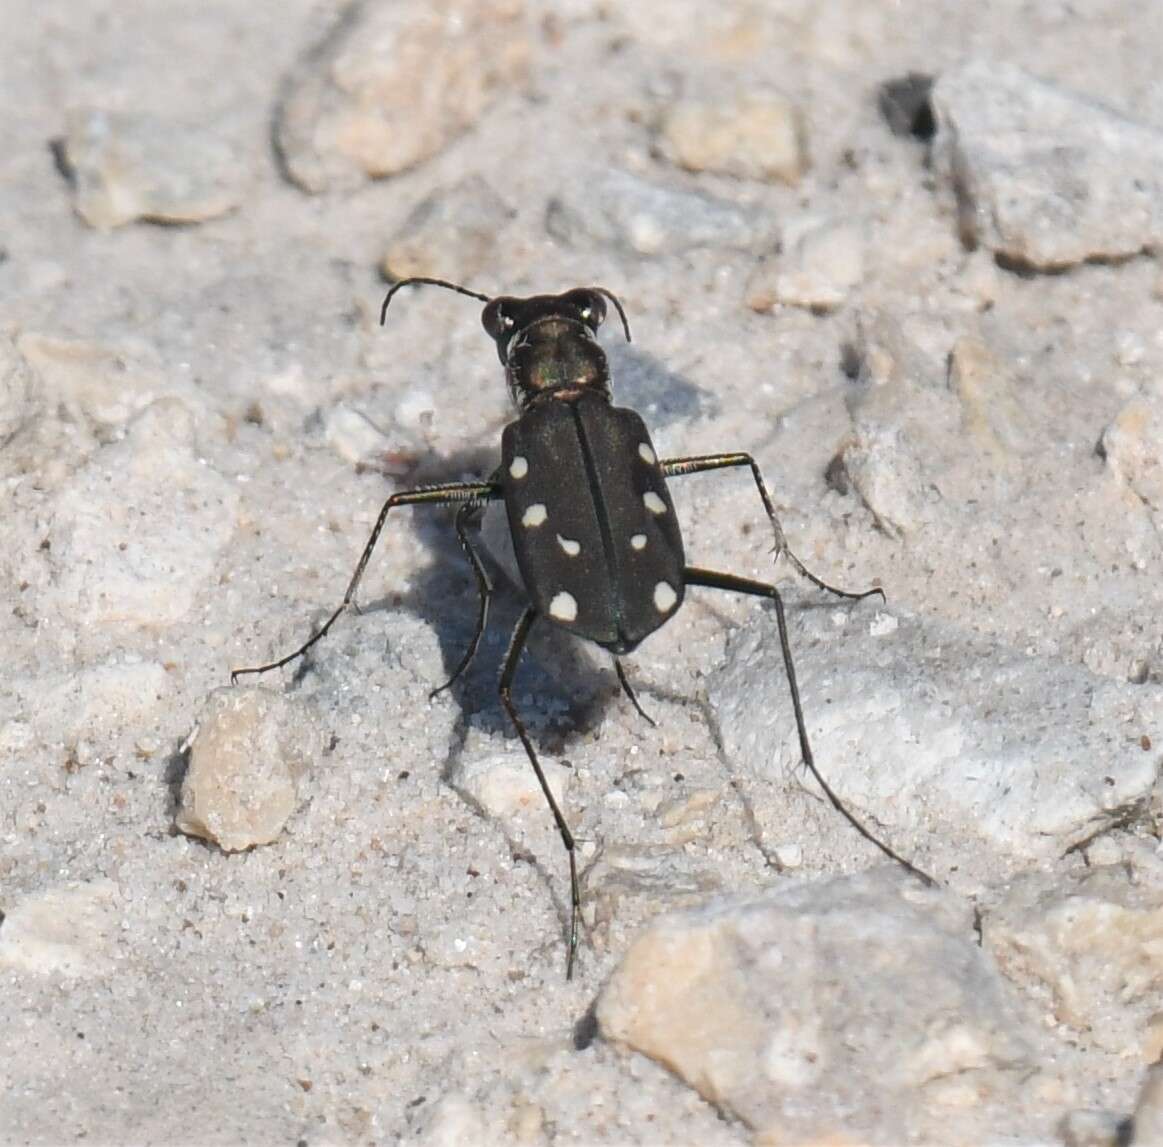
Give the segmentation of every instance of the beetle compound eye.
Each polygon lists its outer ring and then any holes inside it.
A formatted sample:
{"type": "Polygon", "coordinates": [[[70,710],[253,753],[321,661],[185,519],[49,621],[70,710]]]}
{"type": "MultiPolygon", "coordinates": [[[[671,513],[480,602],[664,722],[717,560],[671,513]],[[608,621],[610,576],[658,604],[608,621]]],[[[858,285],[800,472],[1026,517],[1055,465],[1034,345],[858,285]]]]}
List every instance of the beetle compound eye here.
{"type": "Polygon", "coordinates": [[[491,338],[497,340],[505,336],[514,327],[514,320],[507,307],[511,300],[507,298],[498,298],[490,302],[483,310],[481,320],[484,328],[491,338]]]}
{"type": "Polygon", "coordinates": [[[592,330],[596,331],[602,324],[606,316],[606,307],[604,299],[595,292],[585,289],[569,292],[565,298],[565,302],[577,312],[579,318],[592,330]]]}

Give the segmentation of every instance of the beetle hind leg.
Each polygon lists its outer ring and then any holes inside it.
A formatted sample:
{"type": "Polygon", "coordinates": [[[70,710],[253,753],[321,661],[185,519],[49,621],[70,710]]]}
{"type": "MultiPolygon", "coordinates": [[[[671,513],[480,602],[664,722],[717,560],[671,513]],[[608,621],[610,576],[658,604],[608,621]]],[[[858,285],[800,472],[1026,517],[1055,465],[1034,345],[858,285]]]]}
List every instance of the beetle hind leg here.
{"type": "Polygon", "coordinates": [[[881,840],[848,809],[822,776],[816,764],[806,729],[791,650],[784,604],[778,589],[773,585],[717,571],[688,567],[684,573],[686,584],[767,598],[774,603],[783,661],[790,691],[801,754],[804,763],[831,804],[859,834],[927,886],[934,887],[937,881],[881,840]]]}
{"type": "Polygon", "coordinates": [[[657,723],[643,708],[638,700],[635,692],[631,686],[620,659],[614,658],[615,670],[622,690],[641,717],[648,722],[651,727],[657,727],[657,723]]]}
{"type": "Polygon", "coordinates": [[[567,980],[572,978],[578,942],[581,897],[577,871],[574,838],[549,786],[531,740],[512,700],[511,690],[517,667],[533,624],[538,616],[536,610],[529,606],[522,614],[513,632],[503,665],[498,690],[501,702],[522,743],[555,822],[568,856],[570,881],[570,914],[566,976],[567,980]]]}

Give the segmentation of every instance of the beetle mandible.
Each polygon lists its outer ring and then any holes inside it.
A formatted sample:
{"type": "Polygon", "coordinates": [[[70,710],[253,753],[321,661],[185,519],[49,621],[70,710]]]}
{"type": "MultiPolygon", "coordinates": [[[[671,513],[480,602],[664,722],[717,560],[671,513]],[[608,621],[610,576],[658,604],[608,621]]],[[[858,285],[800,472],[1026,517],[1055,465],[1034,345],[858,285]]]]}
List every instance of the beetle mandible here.
{"type": "Polygon", "coordinates": [[[660,460],[639,414],[613,405],[609,365],[596,335],[613,303],[628,342],[632,336],[619,299],[603,287],[576,288],[560,294],[491,297],[439,278],[412,277],[393,284],[382,304],[381,325],[393,296],[405,286],[436,285],[485,302],[481,323],[495,344],[518,416],[503,432],[501,464],[487,481],[428,486],[394,493],[384,503],[339,607],[297,650],[271,663],[233,671],[230,679],[280,668],[306,654],[350,607],[391,510],[404,505],[455,506],[454,528],[472,567],[480,593],[477,623],[466,651],[448,679],[433,695],[449,687],[471,664],[486,626],[493,584],[467,530],[472,515],[488,502],[504,502],[517,564],[528,600],[512,634],[499,679],[499,699],[525,749],[568,855],[570,888],[566,978],[572,977],[577,950],[581,900],[574,837],[549,786],[530,737],[512,699],[512,683],[531,630],[540,620],[554,624],[611,652],[622,689],[645,718],[619,660],[675,614],[690,587],[714,589],[766,598],[773,603],[803,761],[833,806],[870,842],[929,886],[936,881],[877,838],[846,807],[822,777],[814,761],[801,706],[782,597],[775,585],[687,564],[682,537],[666,479],[738,466],[749,469],[774,535],[774,553],[820,589],[853,601],[884,592],[879,588],[854,593],[834,588],[809,571],[789,548],[758,465],[750,455],[741,451],[660,460]]]}

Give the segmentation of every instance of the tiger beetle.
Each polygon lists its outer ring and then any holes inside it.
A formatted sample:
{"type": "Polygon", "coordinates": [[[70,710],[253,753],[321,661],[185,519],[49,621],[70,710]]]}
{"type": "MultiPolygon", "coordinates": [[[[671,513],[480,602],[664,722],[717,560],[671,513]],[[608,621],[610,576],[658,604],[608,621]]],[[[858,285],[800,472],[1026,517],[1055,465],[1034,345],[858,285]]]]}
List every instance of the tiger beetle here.
{"type": "Polygon", "coordinates": [[[856,593],[834,588],[809,571],[789,548],[758,465],[748,453],[734,452],[659,460],[640,415],[612,404],[610,370],[596,335],[607,315],[606,300],[616,307],[627,342],[632,338],[624,309],[616,296],[602,287],[579,288],[555,295],[491,297],[441,279],[414,276],[395,283],[382,302],[381,326],[393,296],[405,286],[432,284],[484,302],[482,325],[494,342],[518,416],[503,432],[501,465],[486,481],[427,486],[392,494],[382,507],[339,607],[297,650],[271,663],[232,671],[231,680],[280,668],[305,655],[355,602],[356,592],[391,510],[403,505],[455,506],[454,527],[479,586],[479,606],[474,632],[451,676],[432,696],[450,687],[470,665],[485,630],[493,584],[467,530],[472,518],[488,503],[503,501],[516,560],[528,601],[513,631],[500,673],[499,699],[525,750],[568,855],[570,888],[567,979],[572,977],[577,948],[581,900],[574,837],[549,786],[532,741],[512,699],[512,683],[532,628],[542,619],[611,652],[620,688],[646,720],[619,659],[675,615],[690,587],[722,590],[772,600],[802,758],[832,805],[866,839],[928,886],[936,881],[877,838],[841,801],[817,770],[805,726],[781,595],[774,585],[687,564],[681,533],[667,485],[669,478],[729,468],[749,468],[774,536],[774,552],[819,589],[853,601],[884,592],[878,588],[856,593]]]}

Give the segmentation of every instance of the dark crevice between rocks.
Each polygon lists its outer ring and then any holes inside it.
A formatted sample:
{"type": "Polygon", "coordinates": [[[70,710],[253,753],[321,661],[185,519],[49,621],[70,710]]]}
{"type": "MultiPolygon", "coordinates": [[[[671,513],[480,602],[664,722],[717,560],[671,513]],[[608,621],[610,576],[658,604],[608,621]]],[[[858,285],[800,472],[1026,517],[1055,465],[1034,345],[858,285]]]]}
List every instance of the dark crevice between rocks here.
{"type": "Polygon", "coordinates": [[[572,1035],[574,1051],[583,1051],[589,1048],[597,1038],[599,1034],[599,1026],[596,1011],[596,999],[577,1022],[574,1026],[572,1035]]]}
{"type": "Polygon", "coordinates": [[[1154,248],[1146,246],[1138,251],[1122,254],[1094,254],[1080,260],[1060,263],[1035,263],[1018,254],[1001,251],[994,251],[994,261],[999,268],[1027,280],[1065,275],[1082,268],[1092,266],[1118,268],[1140,258],[1155,258],[1154,248]]]}
{"type": "Polygon", "coordinates": [[[877,97],[878,108],[893,134],[902,137],[911,137],[923,142],[931,140],[936,132],[936,120],[930,99],[935,77],[924,73],[910,72],[904,76],[886,81],[879,87],[877,97]]]}

